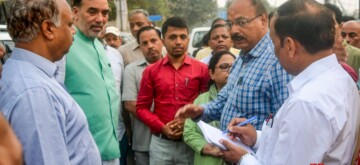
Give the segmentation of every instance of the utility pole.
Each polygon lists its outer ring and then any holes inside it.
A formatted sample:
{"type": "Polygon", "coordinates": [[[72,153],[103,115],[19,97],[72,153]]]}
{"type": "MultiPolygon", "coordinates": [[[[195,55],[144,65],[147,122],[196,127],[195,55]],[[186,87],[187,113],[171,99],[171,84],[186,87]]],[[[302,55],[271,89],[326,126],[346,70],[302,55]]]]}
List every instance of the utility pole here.
{"type": "Polygon", "coordinates": [[[116,27],[118,27],[122,32],[127,31],[129,31],[128,26],[128,13],[127,4],[126,0],[115,0],[116,8],[116,27]]]}

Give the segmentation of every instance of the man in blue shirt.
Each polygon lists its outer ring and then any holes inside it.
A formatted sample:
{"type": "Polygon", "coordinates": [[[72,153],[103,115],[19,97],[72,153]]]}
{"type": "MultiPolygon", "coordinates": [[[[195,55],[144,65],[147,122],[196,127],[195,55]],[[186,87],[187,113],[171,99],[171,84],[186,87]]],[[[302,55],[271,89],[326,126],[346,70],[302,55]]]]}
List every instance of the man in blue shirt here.
{"type": "Polygon", "coordinates": [[[73,19],[71,9],[65,0],[49,0],[45,1],[33,0],[16,0],[10,10],[8,25],[8,30],[15,43],[15,48],[12,53],[12,57],[6,61],[3,72],[3,76],[0,82],[1,87],[0,96],[0,110],[6,117],[20,141],[23,147],[23,156],[25,164],[49,164],[53,165],[76,164],[85,164],[97,165],[101,164],[100,154],[94,140],[91,135],[85,115],[79,106],[67,92],[65,88],[55,79],[58,68],[54,62],[59,60],[68,52],[73,40],[73,35],[76,31],[73,27],[73,19]]]}
{"type": "Polygon", "coordinates": [[[235,117],[250,118],[257,115],[257,121],[253,123],[256,129],[260,129],[265,118],[271,114],[274,115],[288,96],[288,92],[286,86],[291,78],[280,65],[274,54],[274,48],[271,40],[269,36],[267,12],[261,1],[257,0],[233,0],[229,6],[227,17],[227,25],[231,33],[235,48],[241,49],[241,53],[233,65],[229,76],[227,85],[222,89],[215,100],[207,104],[199,106],[191,105],[184,106],[177,114],[177,116],[184,117],[196,117],[202,115],[203,120],[220,120],[220,126],[222,130],[225,130],[231,119],[235,117]]]}

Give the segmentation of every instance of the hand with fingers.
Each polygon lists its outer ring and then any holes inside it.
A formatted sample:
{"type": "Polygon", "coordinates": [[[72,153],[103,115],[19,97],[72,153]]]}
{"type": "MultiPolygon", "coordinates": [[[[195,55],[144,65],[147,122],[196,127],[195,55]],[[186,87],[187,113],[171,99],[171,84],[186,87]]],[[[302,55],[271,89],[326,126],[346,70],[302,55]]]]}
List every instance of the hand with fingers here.
{"type": "Polygon", "coordinates": [[[247,151],[246,151],[240,147],[234,145],[228,141],[224,140],[220,140],[220,144],[221,143],[229,150],[223,150],[222,152],[222,156],[224,160],[235,163],[239,162],[240,158],[244,155],[248,153],[247,151]]]}
{"type": "Polygon", "coordinates": [[[162,128],[162,134],[166,136],[170,139],[174,140],[178,140],[181,139],[183,131],[184,121],[184,119],[175,119],[169,122],[165,125],[162,128]]]}
{"type": "Polygon", "coordinates": [[[201,153],[205,155],[210,155],[215,157],[219,157],[223,155],[223,154],[222,150],[218,147],[208,143],[202,148],[201,153]]]}
{"type": "Polygon", "coordinates": [[[182,132],[183,132],[184,125],[185,121],[186,120],[181,118],[177,118],[172,121],[170,123],[169,121],[170,127],[173,131],[177,133],[182,132]]]}
{"type": "Polygon", "coordinates": [[[182,119],[191,118],[195,118],[203,114],[204,109],[201,106],[192,104],[188,104],[184,106],[179,109],[175,115],[175,118],[184,118],[182,119]]]}
{"type": "Polygon", "coordinates": [[[256,142],[257,136],[256,129],[250,124],[249,124],[242,126],[235,126],[238,125],[240,123],[245,121],[247,119],[245,118],[233,118],[229,124],[227,129],[231,132],[228,134],[230,137],[230,139],[234,139],[237,137],[246,145],[250,147],[254,146],[256,142]]]}

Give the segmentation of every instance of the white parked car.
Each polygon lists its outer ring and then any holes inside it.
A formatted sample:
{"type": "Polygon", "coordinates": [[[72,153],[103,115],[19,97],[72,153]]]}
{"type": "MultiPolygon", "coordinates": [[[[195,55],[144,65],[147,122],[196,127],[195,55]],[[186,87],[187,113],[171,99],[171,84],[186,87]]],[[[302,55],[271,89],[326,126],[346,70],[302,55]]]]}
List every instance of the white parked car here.
{"type": "Polygon", "coordinates": [[[9,58],[13,48],[14,48],[14,43],[7,30],[6,25],[2,25],[4,24],[0,25],[0,44],[4,46],[5,46],[5,48],[7,52],[7,53],[1,61],[3,63],[5,62],[7,58],[9,58]]]}
{"type": "Polygon", "coordinates": [[[195,46],[200,42],[202,42],[202,39],[205,34],[210,30],[210,27],[199,27],[197,28],[193,28],[190,35],[190,42],[188,47],[188,51],[190,55],[192,55],[193,51],[200,47],[195,46]]]}

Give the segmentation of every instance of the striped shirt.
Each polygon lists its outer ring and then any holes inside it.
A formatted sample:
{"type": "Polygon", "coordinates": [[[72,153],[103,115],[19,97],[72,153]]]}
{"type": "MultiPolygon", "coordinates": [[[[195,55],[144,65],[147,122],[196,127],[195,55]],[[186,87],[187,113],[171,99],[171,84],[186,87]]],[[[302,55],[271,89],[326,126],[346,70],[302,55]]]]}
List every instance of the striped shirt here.
{"type": "Polygon", "coordinates": [[[271,112],[274,115],[281,106],[288,96],[288,93],[286,85],[291,80],[291,76],[283,69],[275,56],[273,45],[268,32],[257,44],[252,50],[247,53],[241,51],[240,55],[235,62],[229,76],[227,85],[220,91],[216,99],[209,103],[204,105],[204,114],[203,118],[207,118],[211,120],[220,120],[220,129],[225,130],[231,119],[236,117],[249,118],[253,116],[257,116],[257,121],[253,123],[256,129],[261,129],[262,123],[271,112]]]}

